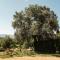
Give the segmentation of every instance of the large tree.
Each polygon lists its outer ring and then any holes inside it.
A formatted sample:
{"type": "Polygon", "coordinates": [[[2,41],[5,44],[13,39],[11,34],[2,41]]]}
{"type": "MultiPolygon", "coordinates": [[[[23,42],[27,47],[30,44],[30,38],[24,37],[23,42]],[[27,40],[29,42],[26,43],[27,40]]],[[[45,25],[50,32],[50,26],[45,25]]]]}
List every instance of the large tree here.
{"type": "MultiPolygon", "coordinates": [[[[19,42],[20,41],[23,45],[23,42],[28,41],[26,42],[30,42],[31,39],[30,39],[32,35],[38,35],[39,36],[40,35],[39,39],[44,39],[51,38],[55,38],[54,32],[52,31],[57,31],[59,29],[57,17],[55,13],[53,12],[55,11],[49,10],[51,9],[45,6],[33,5],[29,5],[29,7],[25,8],[26,9],[20,12],[16,12],[14,16],[12,17],[14,17],[13,20],[12,24],[15,30],[15,34],[16,38],[18,41],[19,42]]],[[[35,36],[35,38],[36,38],[36,37],[35,36]]]]}

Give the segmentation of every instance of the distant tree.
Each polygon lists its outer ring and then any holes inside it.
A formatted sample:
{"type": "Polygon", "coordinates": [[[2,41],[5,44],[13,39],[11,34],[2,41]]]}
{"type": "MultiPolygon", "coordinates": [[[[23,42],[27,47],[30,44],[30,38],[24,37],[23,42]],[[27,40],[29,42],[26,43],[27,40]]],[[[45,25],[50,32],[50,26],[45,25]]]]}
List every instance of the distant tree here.
{"type": "MultiPolygon", "coordinates": [[[[43,38],[39,37],[39,39],[53,38],[55,38],[54,32],[52,31],[57,31],[59,29],[57,17],[55,13],[53,12],[55,11],[51,11],[50,8],[49,8],[45,6],[33,5],[28,6],[30,7],[25,8],[25,10],[20,12],[16,12],[14,16],[12,17],[14,17],[13,20],[12,25],[15,30],[15,34],[16,38],[18,41],[19,43],[20,41],[22,45],[24,41],[30,42],[31,39],[30,39],[32,35],[41,35],[42,37],[43,38]]],[[[35,36],[34,40],[36,38],[35,36]]]]}

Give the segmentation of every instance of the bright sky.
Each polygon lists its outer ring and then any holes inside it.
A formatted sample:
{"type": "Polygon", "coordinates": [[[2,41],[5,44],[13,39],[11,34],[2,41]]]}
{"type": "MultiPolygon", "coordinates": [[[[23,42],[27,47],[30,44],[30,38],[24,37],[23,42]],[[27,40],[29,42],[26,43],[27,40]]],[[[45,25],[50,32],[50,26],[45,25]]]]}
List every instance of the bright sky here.
{"type": "MultiPolygon", "coordinates": [[[[0,0],[0,34],[14,34],[14,29],[12,28],[12,24],[13,16],[16,10],[17,11],[21,11],[22,10],[30,4],[34,4],[45,5],[51,8],[51,10],[55,10],[53,11],[57,14],[58,18],[59,21],[60,17],[60,0],[0,0]]],[[[60,21],[59,22],[60,24],[60,21]]]]}

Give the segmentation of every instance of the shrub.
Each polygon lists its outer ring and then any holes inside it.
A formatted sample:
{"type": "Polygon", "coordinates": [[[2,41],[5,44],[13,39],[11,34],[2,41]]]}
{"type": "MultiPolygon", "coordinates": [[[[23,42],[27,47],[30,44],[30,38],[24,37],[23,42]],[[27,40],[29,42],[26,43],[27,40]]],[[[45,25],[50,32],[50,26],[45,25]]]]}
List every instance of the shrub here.
{"type": "Polygon", "coordinates": [[[13,40],[9,37],[7,37],[3,46],[5,48],[12,48],[14,44],[13,40]]]}
{"type": "Polygon", "coordinates": [[[3,50],[4,48],[4,50],[8,48],[14,48],[16,45],[15,41],[11,38],[8,36],[7,36],[2,39],[0,39],[0,50],[3,50]]]}

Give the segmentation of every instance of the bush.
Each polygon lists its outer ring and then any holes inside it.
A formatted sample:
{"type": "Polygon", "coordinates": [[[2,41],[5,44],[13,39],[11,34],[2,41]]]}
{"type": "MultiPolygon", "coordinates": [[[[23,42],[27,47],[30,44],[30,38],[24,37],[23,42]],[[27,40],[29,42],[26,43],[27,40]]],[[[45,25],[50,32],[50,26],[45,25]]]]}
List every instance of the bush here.
{"type": "Polygon", "coordinates": [[[3,45],[3,48],[6,48],[4,49],[9,48],[13,48],[15,45],[15,43],[12,38],[8,37],[7,38],[6,36],[5,41],[3,45]]]}
{"type": "Polygon", "coordinates": [[[14,39],[13,39],[8,36],[5,37],[1,39],[0,40],[0,51],[4,50],[8,48],[12,48],[16,47],[16,43],[14,39]]]}

